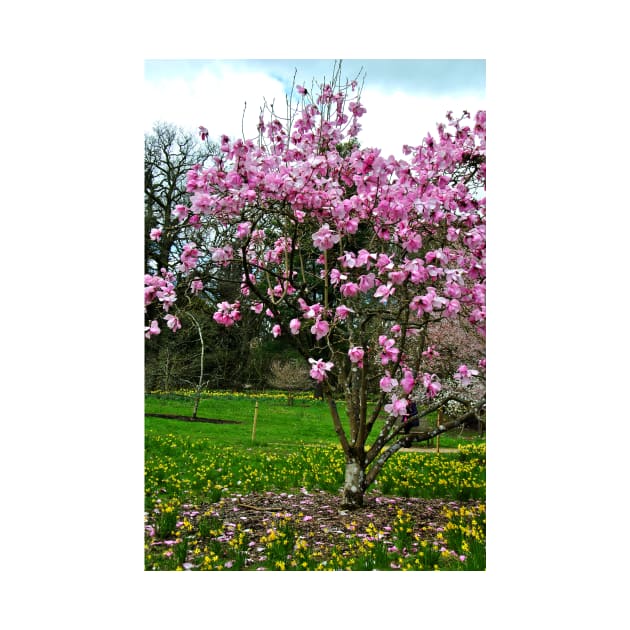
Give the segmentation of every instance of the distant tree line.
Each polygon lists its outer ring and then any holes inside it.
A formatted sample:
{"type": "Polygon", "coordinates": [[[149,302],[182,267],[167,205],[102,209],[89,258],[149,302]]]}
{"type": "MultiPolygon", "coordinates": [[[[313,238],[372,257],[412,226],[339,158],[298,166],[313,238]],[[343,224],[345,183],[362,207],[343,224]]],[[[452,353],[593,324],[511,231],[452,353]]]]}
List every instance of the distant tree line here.
{"type": "MultiPolygon", "coordinates": [[[[272,333],[261,325],[259,319],[244,313],[238,325],[228,328],[218,325],[213,319],[217,304],[224,301],[232,302],[238,298],[240,283],[239,270],[231,266],[221,266],[209,258],[198,277],[204,288],[195,295],[190,294],[188,279],[178,272],[174,280],[176,298],[170,310],[185,324],[177,335],[165,327],[145,342],[145,390],[172,390],[197,386],[201,369],[200,362],[202,348],[200,334],[204,342],[203,378],[205,386],[210,389],[277,388],[295,390],[297,382],[292,376],[285,385],[283,376],[291,374],[284,365],[294,365],[297,354],[287,341],[274,339],[272,333]]],[[[205,164],[218,154],[218,146],[209,140],[202,141],[197,137],[169,123],[159,122],[154,125],[152,133],[145,135],[144,166],[145,231],[144,264],[146,273],[175,268],[188,242],[199,237],[199,228],[188,218],[180,222],[177,216],[177,207],[191,205],[187,189],[187,173],[197,164],[205,164]]],[[[150,322],[162,308],[153,302],[146,306],[146,317],[150,322]]],[[[214,236],[211,229],[205,228],[205,242],[212,242],[214,236]]],[[[307,389],[313,385],[301,378],[299,386],[307,389]]]]}
{"type": "MultiPolygon", "coordinates": [[[[182,327],[176,334],[163,325],[160,334],[148,336],[145,343],[145,391],[199,387],[200,373],[206,389],[277,388],[290,392],[308,389],[315,391],[316,383],[309,379],[307,370],[298,369],[300,356],[286,334],[275,338],[271,323],[244,309],[237,324],[227,327],[216,322],[213,317],[220,303],[239,300],[243,271],[232,263],[223,263],[208,256],[198,261],[194,278],[204,286],[196,294],[190,291],[191,278],[184,271],[176,273],[172,281],[175,293],[170,311],[181,321],[182,327]]],[[[211,252],[213,243],[218,246],[225,234],[221,223],[198,225],[194,215],[178,213],[178,208],[189,207],[188,173],[197,165],[207,165],[220,156],[219,146],[206,138],[202,139],[169,123],[157,122],[151,134],[145,135],[145,260],[145,274],[154,274],[161,269],[176,270],[188,243],[203,240],[211,252]]],[[[427,330],[432,339],[439,342],[442,354],[434,369],[442,375],[452,374],[457,368],[463,346],[468,347],[470,356],[477,356],[484,348],[484,340],[469,326],[443,319],[432,324],[427,330]]],[[[148,299],[144,315],[149,322],[163,315],[161,304],[148,299]]],[[[348,245],[357,252],[366,244],[370,235],[360,229],[348,245]]],[[[311,294],[304,296],[310,304],[319,301],[323,294],[323,284],[313,283],[311,294]]],[[[314,249],[310,252],[304,251],[303,265],[315,269],[318,253],[314,249]]],[[[342,156],[359,147],[355,138],[336,148],[342,156]]],[[[371,391],[378,394],[379,384],[376,379],[368,385],[371,391]]],[[[372,345],[377,346],[377,338],[373,334],[372,345]]],[[[348,194],[356,192],[351,185],[348,194]]],[[[409,350],[413,354],[413,342],[409,350]]]]}

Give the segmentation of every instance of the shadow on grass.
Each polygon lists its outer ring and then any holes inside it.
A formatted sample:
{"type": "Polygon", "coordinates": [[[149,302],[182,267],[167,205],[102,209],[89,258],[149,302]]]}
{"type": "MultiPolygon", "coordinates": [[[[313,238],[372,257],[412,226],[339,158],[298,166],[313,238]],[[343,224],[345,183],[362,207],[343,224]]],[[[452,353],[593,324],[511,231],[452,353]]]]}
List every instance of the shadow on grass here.
{"type": "Polygon", "coordinates": [[[170,414],[146,413],[145,416],[148,417],[156,417],[160,418],[173,419],[190,422],[196,422],[220,424],[241,424],[241,421],[218,419],[212,418],[194,417],[182,415],[170,414]]]}

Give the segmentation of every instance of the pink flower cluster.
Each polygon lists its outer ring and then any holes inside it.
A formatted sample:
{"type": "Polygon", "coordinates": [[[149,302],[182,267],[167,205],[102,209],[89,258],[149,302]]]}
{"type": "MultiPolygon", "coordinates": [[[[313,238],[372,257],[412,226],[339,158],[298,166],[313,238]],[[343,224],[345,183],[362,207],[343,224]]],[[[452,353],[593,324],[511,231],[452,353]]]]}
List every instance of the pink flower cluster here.
{"type": "Polygon", "coordinates": [[[329,323],[325,320],[317,318],[314,325],[311,328],[311,332],[315,337],[317,341],[328,335],[330,328],[329,323]]]}
{"type": "Polygon", "coordinates": [[[328,223],[325,223],[318,231],[314,233],[312,237],[314,246],[322,250],[331,249],[340,240],[340,236],[332,232],[329,227],[328,223]]]}
{"type": "Polygon", "coordinates": [[[174,276],[175,275],[163,268],[161,270],[161,276],[145,274],[144,281],[145,285],[144,294],[144,301],[145,307],[151,304],[153,301],[158,300],[162,305],[163,310],[167,312],[177,299],[175,291],[174,276]]]}
{"type": "Polygon", "coordinates": [[[179,266],[179,271],[186,273],[196,267],[198,261],[199,253],[195,243],[190,242],[183,246],[183,250],[180,256],[181,263],[179,266]]]}
{"type": "Polygon", "coordinates": [[[333,362],[326,362],[321,359],[316,360],[309,358],[308,360],[311,365],[310,376],[317,381],[321,382],[325,379],[327,375],[326,373],[331,370],[334,366],[333,362]]]}
{"type": "Polygon", "coordinates": [[[391,392],[398,384],[398,379],[392,378],[390,372],[386,371],[384,376],[380,380],[379,385],[381,390],[387,393],[391,392]]]}
{"type": "MultiPolygon", "coordinates": [[[[384,156],[375,148],[357,148],[347,144],[360,130],[359,119],[367,112],[350,84],[339,89],[324,84],[317,96],[298,85],[299,103],[290,129],[272,114],[267,121],[261,114],[255,140],[221,138],[221,151],[207,166],[198,165],[188,173],[186,187],[191,199],[190,207],[176,206],[173,213],[183,228],[207,226],[215,241],[207,250],[211,256],[202,258],[195,242],[184,245],[177,270],[186,275],[202,263],[217,267],[239,266],[242,300],[253,313],[272,318],[271,334],[277,338],[284,330],[297,342],[332,346],[334,358],[346,353],[352,366],[380,369],[380,389],[392,397],[386,408],[393,416],[404,415],[409,397],[416,392],[431,400],[443,389],[438,375],[451,374],[456,363],[445,372],[437,366],[441,345],[430,338],[417,374],[409,368],[404,344],[429,321],[468,322],[479,334],[484,332],[486,314],[485,275],[485,112],[455,118],[452,114],[417,145],[404,147],[405,160],[384,156]],[[369,361],[367,349],[350,341],[349,345],[335,346],[337,338],[348,344],[369,308],[384,322],[377,332],[378,348],[369,361]]],[[[145,303],[160,301],[166,313],[175,300],[174,281],[163,276],[145,280],[145,303]]],[[[229,327],[241,319],[241,301],[219,303],[213,320],[229,327]]],[[[478,372],[466,356],[457,356],[455,380],[465,387],[478,372]]],[[[333,361],[309,359],[312,377],[321,382],[334,367],[333,361]]],[[[197,278],[188,285],[194,294],[203,290],[204,284],[197,278]]],[[[160,334],[156,321],[145,329],[148,336],[160,334]]],[[[166,321],[173,331],[181,325],[172,318],[166,321]]],[[[159,227],[150,234],[155,241],[163,236],[159,227]]],[[[205,139],[209,131],[200,126],[199,133],[205,139]]]]}
{"type": "Polygon", "coordinates": [[[381,361],[382,365],[386,365],[390,362],[396,362],[398,358],[399,350],[395,346],[395,340],[384,335],[380,335],[378,338],[378,342],[382,349],[380,356],[381,361]]]}
{"type": "Polygon", "coordinates": [[[363,361],[365,353],[364,349],[357,346],[353,346],[348,350],[348,354],[349,358],[352,363],[356,363],[359,368],[363,368],[363,361]]]}
{"type": "Polygon", "coordinates": [[[233,324],[241,319],[240,304],[238,301],[232,304],[228,303],[226,300],[218,304],[218,310],[214,313],[213,318],[216,322],[227,327],[232,326],[233,324]]]}
{"type": "Polygon", "coordinates": [[[396,394],[392,394],[391,403],[385,405],[384,408],[385,411],[392,416],[398,417],[406,415],[408,402],[406,398],[399,398],[396,394]]]}
{"type": "Polygon", "coordinates": [[[204,288],[204,284],[203,283],[199,278],[195,278],[191,283],[191,291],[193,294],[197,294],[201,292],[204,288]]]}
{"type": "Polygon", "coordinates": [[[438,379],[436,374],[423,373],[422,378],[422,383],[425,390],[425,395],[430,399],[434,398],[439,392],[442,388],[442,386],[438,379]]]}

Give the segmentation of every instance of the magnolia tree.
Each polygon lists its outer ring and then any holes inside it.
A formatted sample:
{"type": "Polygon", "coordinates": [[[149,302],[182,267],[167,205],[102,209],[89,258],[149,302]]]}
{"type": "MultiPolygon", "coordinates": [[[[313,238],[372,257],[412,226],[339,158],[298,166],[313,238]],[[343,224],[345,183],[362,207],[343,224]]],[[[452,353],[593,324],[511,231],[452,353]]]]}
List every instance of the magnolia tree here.
{"type": "MultiPolygon", "coordinates": [[[[471,387],[485,373],[485,359],[480,355],[473,364],[468,346],[462,345],[462,357],[446,379],[431,368],[441,351],[432,330],[438,321],[464,322],[482,336],[485,322],[485,111],[455,117],[449,112],[434,136],[428,134],[419,144],[402,147],[406,159],[385,158],[377,148],[359,148],[360,119],[365,113],[357,81],[340,81],[338,70],[332,82],[314,87],[315,96],[298,84],[282,118],[270,108],[261,109],[257,139],[232,141],[224,135],[212,166],[195,168],[187,175],[191,206],[177,209],[181,220],[217,224],[215,246],[206,248],[202,242],[190,242],[181,253],[178,271],[192,278],[201,259],[211,259],[216,265],[239,269],[241,279],[239,300],[219,303],[213,319],[227,327],[237,325],[246,309],[265,319],[271,335],[288,337],[308,364],[311,379],[321,384],[345,458],[344,505],[350,509],[362,506],[364,494],[388,459],[411,441],[423,441],[477,418],[484,410],[484,388],[471,387]],[[430,431],[410,436],[402,431],[413,400],[422,418],[453,400],[458,402],[462,413],[430,431]],[[342,392],[349,422],[342,422],[336,400],[342,392]],[[380,392],[374,405],[367,405],[371,386],[380,392]]],[[[165,272],[154,281],[168,291],[173,278],[165,272]]],[[[166,313],[166,323],[174,332],[181,323],[166,313]]],[[[145,329],[148,336],[160,325],[156,321],[145,329]]]]}

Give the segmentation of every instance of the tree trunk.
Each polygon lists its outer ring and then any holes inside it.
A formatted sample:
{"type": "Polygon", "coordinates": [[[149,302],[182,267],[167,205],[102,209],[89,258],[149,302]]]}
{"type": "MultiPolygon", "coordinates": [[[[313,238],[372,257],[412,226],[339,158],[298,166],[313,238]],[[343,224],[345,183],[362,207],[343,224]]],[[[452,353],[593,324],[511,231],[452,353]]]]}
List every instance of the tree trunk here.
{"type": "Polygon", "coordinates": [[[197,418],[198,409],[200,400],[200,391],[197,391],[194,400],[194,405],[192,415],[191,417],[195,419],[197,418]]]}
{"type": "Polygon", "coordinates": [[[194,405],[192,416],[192,418],[197,418],[198,409],[203,385],[204,366],[205,346],[201,326],[192,314],[188,313],[189,317],[193,320],[197,328],[201,346],[200,365],[199,381],[196,389],[194,405]]]}
{"type": "Polygon", "coordinates": [[[357,458],[351,457],[347,457],[345,471],[345,479],[343,487],[343,507],[352,510],[363,507],[363,500],[365,489],[365,472],[362,464],[357,458]]]}

